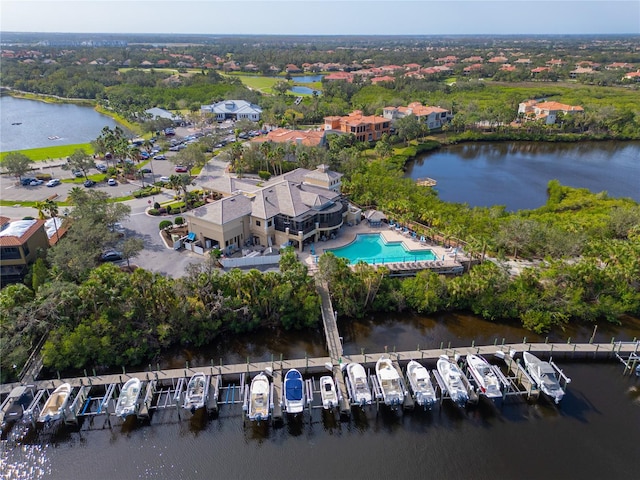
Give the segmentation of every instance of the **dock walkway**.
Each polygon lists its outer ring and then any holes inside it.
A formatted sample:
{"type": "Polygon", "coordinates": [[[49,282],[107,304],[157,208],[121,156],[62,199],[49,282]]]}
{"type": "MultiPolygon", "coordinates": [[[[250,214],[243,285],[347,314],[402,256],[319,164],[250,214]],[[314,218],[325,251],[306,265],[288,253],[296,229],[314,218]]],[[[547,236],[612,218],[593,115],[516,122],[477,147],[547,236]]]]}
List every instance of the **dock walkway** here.
{"type": "MultiPolygon", "coordinates": [[[[513,350],[520,352],[528,351],[541,357],[552,357],[556,359],[614,359],[620,355],[637,355],[640,351],[640,341],[634,342],[598,343],[523,343],[461,347],[451,348],[414,350],[394,352],[381,352],[347,355],[343,354],[340,360],[344,363],[356,362],[365,365],[373,366],[380,356],[386,354],[402,365],[410,360],[425,361],[435,361],[442,355],[453,356],[457,354],[463,356],[470,354],[491,355],[498,351],[506,354],[513,350]]],[[[217,366],[208,366],[163,370],[153,370],[116,374],[34,381],[32,385],[37,389],[52,389],[64,383],[69,383],[73,387],[118,384],[123,384],[129,379],[135,377],[145,381],[168,381],[191,377],[194,373],[201,372],[206,375],[239,376],[243,374],[257,374],[268,368],[288,369],[295,368],[306,374],[314,374],[325,372],[327,363],[333,363],[333,359],[329,357],[290,359],[249,363],[245,363],[217,366]]],[[[1,385],[0,394],[8,394],[19,383],[1,385]]],[[[339,365],[334,365],[334,373],[340,371],[339,365]]]]}

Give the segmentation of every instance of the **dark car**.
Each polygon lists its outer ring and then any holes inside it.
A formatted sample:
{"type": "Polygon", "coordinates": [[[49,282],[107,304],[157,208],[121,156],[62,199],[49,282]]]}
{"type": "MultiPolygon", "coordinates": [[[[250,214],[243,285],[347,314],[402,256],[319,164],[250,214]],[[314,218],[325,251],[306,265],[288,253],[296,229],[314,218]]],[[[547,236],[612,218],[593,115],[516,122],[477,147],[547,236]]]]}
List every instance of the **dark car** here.
{"type": "Polygon", "coordinates": [[[107,171],[108,167],[104,164],[96,164],[96,169],[103,173],[107,171]]]}
{"type": "Polygon", "coordinates": [[[89,179],[84,182],[84,187],[88,188],[92,187],[97,183],[94,181],[89,179]]]}
{"type": "Polygon", "coordinates": [[[32,182],[36,181],[36,178],[30,177],[26,177],[21,179],[21,184],[24,186],[29,186],[31,183],[32,182]]]}
{"type": "Polygon", "coordinates": [[[112,262],[122,260],[122,253],[114,250],[110,250],[112,251],[107,251],[103,253],[100,257],[101,261],[108,262],[112,262]]]}
{"type": "Polygon", "coordinates": [[[149,168],[141,168],[139,171],[144,174],[151,173],[152,173],[151,169],[149,168]]]}

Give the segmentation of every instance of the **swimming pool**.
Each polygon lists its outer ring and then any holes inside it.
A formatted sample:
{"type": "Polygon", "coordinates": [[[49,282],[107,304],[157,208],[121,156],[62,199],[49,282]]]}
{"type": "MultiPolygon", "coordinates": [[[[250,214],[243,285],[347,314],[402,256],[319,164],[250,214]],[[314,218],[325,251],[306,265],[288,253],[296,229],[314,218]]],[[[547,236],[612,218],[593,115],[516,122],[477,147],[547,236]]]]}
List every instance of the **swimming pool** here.
{"type": "Polygon", "coordinates": [[[378,264],[402,262],[429,261],[436,260],[436,256],[432,250],[408,250],[404,245],[402,241],[386,242],[384,238],[381,234],[358,234],[353,242],[342,247],[325,250],[333,253],[338,257],[345,258],[352,264],[362,261],[371,264],[378,264]]]}

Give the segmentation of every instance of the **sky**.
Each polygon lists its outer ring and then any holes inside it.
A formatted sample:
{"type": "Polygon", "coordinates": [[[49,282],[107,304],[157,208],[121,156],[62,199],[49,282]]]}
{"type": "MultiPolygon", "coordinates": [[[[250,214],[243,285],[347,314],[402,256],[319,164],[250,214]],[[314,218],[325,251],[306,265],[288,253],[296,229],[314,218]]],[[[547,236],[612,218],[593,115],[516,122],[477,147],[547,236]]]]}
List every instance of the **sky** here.
{"type": "Polygon", "coordinates": [[[0,31],[36,32],[206,34],[375,35],[521,34],[640,34],[640,0],[332,0],[52,0],[0,0],[0,31]]]}

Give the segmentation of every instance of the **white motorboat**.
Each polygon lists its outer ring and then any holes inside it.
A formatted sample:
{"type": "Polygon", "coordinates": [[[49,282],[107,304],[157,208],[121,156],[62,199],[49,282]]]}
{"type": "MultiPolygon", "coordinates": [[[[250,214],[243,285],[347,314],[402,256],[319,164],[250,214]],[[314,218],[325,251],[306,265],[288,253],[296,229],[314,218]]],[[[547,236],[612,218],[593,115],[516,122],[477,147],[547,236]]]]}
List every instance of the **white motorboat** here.
{"type": "Polygon", "coordinates": [[[560,402],[564,395],[564,391],[561,387],[557,378],[556,372],[550,364],[539,359],[528,352],[524,352],[523,355],[524,362],[528,373],[541,391],[553,399],[556,404],[560,402]]]}
{"type": "Polygon", "coordinates": [[[500,382],[490,364],[482,356],[471,354],[466,357],[468,367],[480,391],[479,393],[489,398],[502,398],[501,386],[500,382]]]}
{"type": "Polygon", "coordinates": [[[202,373],[196,373],[191,378],[188,384],[183,404],[183,408],[191,411],[192,413],[201,408],[205,405],[207,390],[207,384],[205,375],[202,373]]]}
{"type": "Polygon", "coordinates": [[[338,406],[338,399],[337,392],[334,380],[331,376],[322,376],[320,379],[320,389],[323,406],[324,409],[330,410],[338,406]]]}
{"type": "Polygon", "coordinates": [[[268,378],[264,373],[260,373],[253,378],[250,386],[248,412],[248,418],[253,421],[268,420],[270,413],[270,383],[268,378]]]}
{"type": "Polygon", "coordinates": [[[416,402],[420,406],[430,408],[434,405],[437,400],[436,393],[431,381],[428,370],[426,368],[416,361],[412,360],[407,365],[407,377],[416,402]]]}
{"type": "Polygon", "coordinates": [[[65,412],[71,393],[71,387],[69,383],[64,383],[55,389],[45,403],[37,420],[42,423],[55,421],[61,419],[65,412]]]}
{"type": "Polygon", "coordinates": [[[455,362],[450,361],[450,359],[444,355],[439,358],[437,362],[437,369],[444,383],[450,397],[459,407],[464,407],[468,400],[468,393],[462,378],[463,374],[455,362]]]}
{"type": "Polygon", "coordinates": [[[367,375],[362,365],[355,363],[349,363],[346,367],[347,374],[350,386],[350,394],[352,402],[362,405],[371,404],[372,400],[371,392],[367,382],[367,375]]]}
{"type": "Polygon", "coordinates": [[[132,378],[126,382],[122,388],[115,408],[115,415],[119,416],[123,418],[136,413],[137,408],[137,404],[141,389],[141,381],[137,378],[132,378]]]}
{"type": "Polygon", "coordinates": [[[383,356],[376,362],[376,376],[382,392],[384,403],[389,406],[394,406],[401,405],[404,401],[404,390],[399,373],[394,366],[390,358],[383,356]]]}
{"type": "Polygon", "coordinates": [[[284,399],[286,412],[290,414],[297,414],[303,412],[304,408],[304,385],[302,376],[297,369],[290,369],[286,374],[284,380],[284,399]]]}

